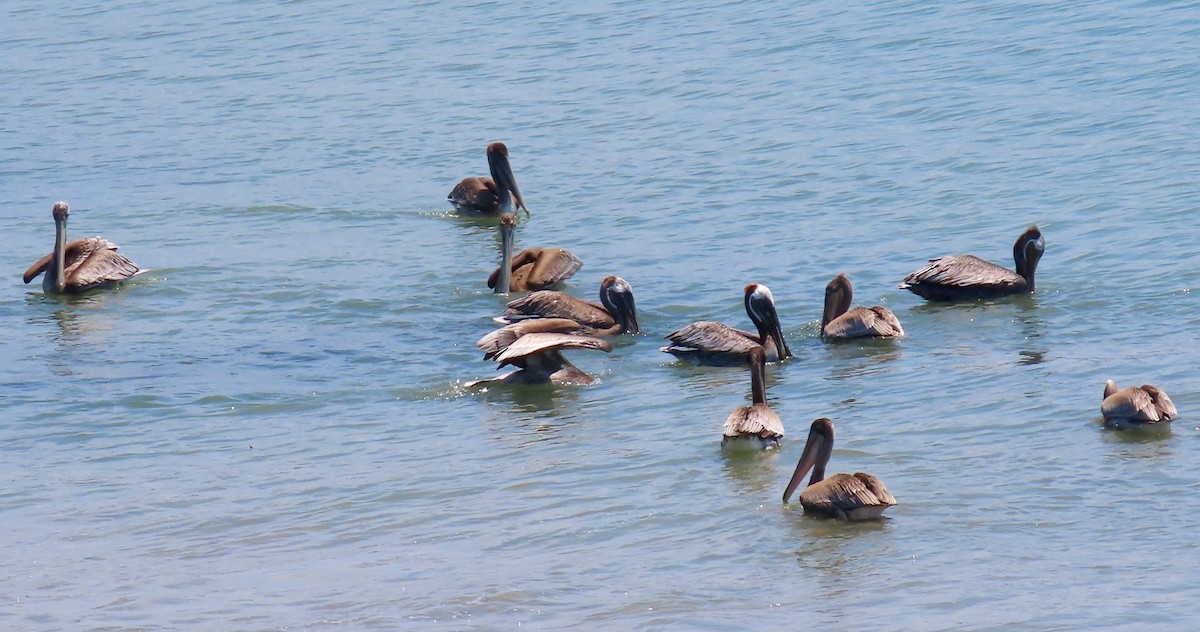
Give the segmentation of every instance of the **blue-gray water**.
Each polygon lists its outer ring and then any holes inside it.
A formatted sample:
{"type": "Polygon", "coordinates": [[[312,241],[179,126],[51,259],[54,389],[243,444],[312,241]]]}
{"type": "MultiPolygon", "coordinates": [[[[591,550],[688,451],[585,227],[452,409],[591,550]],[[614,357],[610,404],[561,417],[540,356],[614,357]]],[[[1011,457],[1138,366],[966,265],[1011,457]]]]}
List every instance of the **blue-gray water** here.
{"type": "Polygon", "coordinates": [[[19,0],[0,6],[0,267],[9,281],[0,299],[0,532],[0,627],[11,629],[392,629],[397,627],[587,629],[870,629],[1186,627],[1200,619],[1195,520],[1200,473],[1196,287],[1200,287],[1200,9],[1173,2],[1044,3],[664,3],[108,2],[68,8],[19,0]],[[503,139],[533,216],[518,229],[517,244],[570,247],[586,264],[565,289],[591,299],[604,275],[618,273],[635,287],[644,335],[616,340],[615,351],[571,356],[601,381],[589,387],[464,390],[464,382],[496,374],[473,347],[506,301],[483,285],[499,254],[494,222],[455,218],[443,198],[460,177],[486,174],[485,144],[503,139]],[[745,369],[683,367],[657,350],[665,333],[699,318],[747,326],[740,291],[751,280],[771,286],[796,360],[769,369],[769,397],[789,431],[779,452],[742,460],[721,456],[720,423],[749,393],[745,369]],[[851,525],[813,520],[779,499],[815,416],[839,424],[832,470],[878,474],[900,501],[883,524],[851,525]],[[1036,296],[957,306],[927,305],[895,284],[930,256],[967,252],[1010,266],[1012,240],[1034,222],[1047,241],[1036,296]],[[72,236],[104,234],[151,274],[119,290],[73,300],[50,299],[18,276],[53,245],[52,203],[70,201],[72,236]],[[895,309],[909,334],[902,342],[826,346],[816,336],[824,284],[841,271],[856,282],[856,303],[895,309]],[[1106,377],[1125,384],[1156,383],[1171,393],[1183,416],[1166,435],[1119,434],[1100,427],[1099,396],[1106,377]]]}

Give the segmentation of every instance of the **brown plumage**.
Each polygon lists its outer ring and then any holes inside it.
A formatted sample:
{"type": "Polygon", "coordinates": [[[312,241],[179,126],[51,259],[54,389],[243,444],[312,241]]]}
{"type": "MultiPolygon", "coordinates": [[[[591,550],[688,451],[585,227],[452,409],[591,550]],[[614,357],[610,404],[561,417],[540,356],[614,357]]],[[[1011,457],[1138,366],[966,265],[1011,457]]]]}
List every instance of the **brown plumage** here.
{"type": "Polygon", "coordinates": [[[905,335],[898,319],[893,312],[882,306],[850,308],[853,296],[852,284],[844,274],[839,274],[826,286],[824,309],[821,325],[821,336],[828,340],[835,340],[859,338],[897,338],[905,335]]]}
{"type": "Polygon", "coordinates": [[[66,241],[66,230],[69,208],[66,202],[60,201],[54,205],[52,213],[56,224],[56,238],[54,250],[37,261],[24,272],[23,279],[26,285],[44,271],[43,290],[48,294],[79,293],[94,289],[111,287],[144,271],[118,251],[118,246],[98,236],[66,241]]]}
{"type": "MultiPolygon", "coordinates": [[[[499,367],[514,366],[517,370],[496,378],[471,382],[465,386],[470,387],[490,383],[519,384],[589,384],[594,380],[563,357],[561,351],[565,349],[590,349],[608,352],[612,349],[611,344],[599,338],[569,333],[543,332],[532,332],[523,334],[508,342],[506,347],[493,355],[499,367]]],[[[483,348],[484,338],[478,344],[483,348]]]]}
{"type": "Polygon", "coordinates": [[[984,298],[1035,292],[1035,270],[1044,252],[1045,242],[1037,226],[1030,226],[1018,238],[1013,247],[1013,252],[1016,268],[1015,272],[970,255],[950,256],[930,260],[929,264],[909,274],[899,286],[929,300],[942,301],[976,298],[984,298]]]}
{"type": "Polygon", "coordinates": [[[522,251],[514,257],[512,255],[515,231],[517,222],[515,215],[509,213],[501,214],[499,227],[502,244],[502,256],[500,265],[488,278],[488,287],[498,293],[535,291],[545,289],[571,277],[583,266],[582,261],[566,250],[557,248],[530,248],[522,251]]]}
{"type": "Polygon", "coordinates": [[[1119,390],[1114,380],[1108,380],[1104,388],[1101,409],[1106,424],[1118,427],[1129,427],[1172,422],[1178,415],[1177,409],[1167,393],[1152,385],[1143,385],[1139,387],[1129,387],[1119,390]]]}
{"type": "Polygon", "coordinates": [[[765,390],[765,355],[761,345],[750,349],[745,356],[751,375],[751,389],[752,405],[736,407],[724,422],[722,448],[739,447],[749,447],[755,449],[765,449],[775,447],[784,435],[783,423],[779,416],[774,412],[766,401],[765,390]]]}
{"type": "Polygon", "coordinates": [[[824,517],[852,520],[878,519],[887,508],[896,504],[896,500],[879,479],[866,473],[838,474],[824,479],[825,469],[833,450],[834,436],[833,422],[827,418],[820,418],[815,420],[810,428],[809,436],[796,468],[784,492],[783,501],[787,503],[811,467],[813,472],[808,484],[800,493],[800,501],[805,512],[824,517]]]}
{"type": "Polygon", "coordinates": [[[640,330],[638,325],[635,302],[631,286],[622,278],[610,275],[601,282],[599,295],[601,304],[592,303],[557,291],[543,290],[537,291],[508,303],[505,313],[499,320],[508,323],[550,318],[569,319],[584,329],[583,333],[595,335],[615,335],[625,333],[637,334],[640,330]]]}
{"type": "Polygon", "coordinates": [[[732,364],[744,361],[745,355],[752,347],[760,346],[764,347],[766,362],[774,362],[790,358],[791,354],[783,335],[771,292],[765,285],[750,283],[744,289],[744,302],[747,313],[757,329],[757,334],[733,328],[721,323],[706,321],[695,322],[667,335],[672,345],[661,348],[661,351],[707,364],[732,364]]]}
{"type": "Polygon", "coordinates": [[[496,357],[520,337],[532,333],[578,333],[581,328],[579,324],[571,320],[559,318],[546,318],[517,322],[496,330],[482,337],[476,343],[476,347],[485,352],[484,359],[488,360],[496,357]]]}
{"type": "Polygon", "coordinates": [[[529,213],[524,203],[510,166],[507,147],[502,142],[493,142],[487,146],[487,153],[491,178],[466,177],[454,187],[447,198],[457,211],[494,215],[512,211],[514,202],[517,208],[529,213]]]}

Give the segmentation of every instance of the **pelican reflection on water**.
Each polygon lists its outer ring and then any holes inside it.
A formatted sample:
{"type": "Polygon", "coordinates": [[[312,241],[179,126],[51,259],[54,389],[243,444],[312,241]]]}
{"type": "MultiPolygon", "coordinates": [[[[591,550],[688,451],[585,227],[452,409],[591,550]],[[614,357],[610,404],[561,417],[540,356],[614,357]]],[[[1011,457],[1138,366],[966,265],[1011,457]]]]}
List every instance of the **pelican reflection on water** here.
{"type": "Polygon", "coordinates": [[[69,209],[67,202],[60,201],[53,205],[52,214],[57,228],[54,249],[29,267],[22,276],[26,285],[44,271],[43,291],[49,294],[81,293],[90,290],[112,287],[132,277],[145,272],[118,251],[118,246],[98,236],[66,241],[66,232],[69,209]]]}
{"type": "Polygon", "coordinates": [[[488,145],[487,154],[491,178],[468,177],[460,181],[452,190],[447,198],[457,211],[475,213],[493,216],[514,210],[513,205],[529,214],[512,172],[508,157],[508,149],[503,142],[493,142],[488,145]]]}
{"type": "Polygon", "coordinates": [[[857,473],[852,475],[840,473],[825,479],[825,470],[832,453],[834,441],[834,426],[832,420],[820,417],[811,424],[809,436],[795,470],[784,492],[783,501],[787,503],[810,469],[813,473],[807,485],[800,493],[800,502],[805,512],[822,517],[850,520],[863,520],[879,518],[886,509],[896,504],[896,500],[879,479],[869,474],[857,473]]]}
{"type": "Polygon", "coordinates": [[[501,238],[501,263],[489,276],[487,284],[495,293],[524,292],[543,290],[571,277],[582,267],[583,262],[567,250],[556,248],[530,248],[523,250],[514,257],[512,253],[514,244],[517,221],[516,216],[510,213],[503,213],[500,219],[499,227],[501,238]]]}
{"type": "Polygon", "coordinates": [[[733,328],[721,323],[706,321],[695,322],[667,335],[670,345],[660,350],[682,358],[689,358],[701,363],[729,364],[743,361],[747,352],[755,346],[763,346],[766,362],[784,361],[792,355],[784,338],[772,294],[767,286],[751,282],[744,288],[744,305],[748,315],[757,328],[757,334],[733,328]]]}
{"type": "Polygon", "coordinates": [[[1026,294],[1035,292],[1035,271],[1046,246],[1038,226],[1034,225],[1026,229],[1012,246],[1016,272],[971,255],[946,256],[930,260],[929,264],[909,274],[899,286],[929,300],[940,301],[997,297],[1015,294],[1026,294]]]}
{"type": "Polygon", "coordinates": [[[630,284],[620,277],[610,275],[600,283],[600,304],[580,299],[558,291],[545,290],[537,291],[508,303],[504,315],[497,320],[501,322],[510,323],[549,318],[565,318],[579,324],[585,334],[600,335],[636,334],[640,331],[633,292],[630,284]]]}

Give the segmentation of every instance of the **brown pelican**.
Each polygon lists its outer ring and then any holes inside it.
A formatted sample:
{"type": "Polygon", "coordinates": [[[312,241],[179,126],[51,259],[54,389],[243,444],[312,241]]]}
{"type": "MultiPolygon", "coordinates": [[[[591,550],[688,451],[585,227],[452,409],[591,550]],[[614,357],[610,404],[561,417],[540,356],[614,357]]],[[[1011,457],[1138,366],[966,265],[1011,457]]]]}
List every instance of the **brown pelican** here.
{"type": "Polygon", "coordinates": [[[824,479],[826,465],[832,453],[834,438],[834,424],[829,418],[819,418],[814,421],[800,459],[783,495],[785,504],[800,484],[810,468],[814,470],[808,484],[800,493],[800,500],[805,512],[820,516],[850,520],[878,519],[887,508],[896,504],[896,500],[879,479],[869,474],[859,473],[852,475],[839,473],[824,479]]]}
{"type": "Polygon", "coordinates": [[[1035,292],[1035,270],[1044,252],[1045,242],[1038,228],[1035,224],[1025,230],[1014,243],[1013,252],[1016,267],[1015,272],[970,255],[950,256],[930,260],[929,264],[909,274],[899,286],[929,300],[943,301],[973,298],[984,298],[1035,292]]]}
{"type": "Polygon", "coordinates": [[[491,178],[466,178],[456,185],[447,198],[459,212],[472,212],[490,215],[513,211],[513,202],[519,208],[529,214],[514,178],[508,158],[508,150],[503,142],[493,142],[487,146],[487,153],[491,178]]]}
{"type": "Polygon", "coordinates": [[[56,237],[54,250],[37,261],[25,271],[23,278],[26,284],[44,271],[43,289],[47,294],[79,293],[94,289],[111,287],[144,271],[118,251],[118,246],[98,236],[66,241],[66,230],[69,208],[67,202],[59,201],[53,207],[52,212],[56,227],[56,237]]]}
{"type": "Polygon", "coordinates": [[[530,248],[522,251],[513,258],[512,254],[515,230],[517,222],[514,214],[504,212],[501,216],[499,227],[502,243],[502,256],[500,266],[488,277],[488,286],[498,293],[535,291],[544,289],[569,278],[583,266],[582,261],[566,250],[557,248],[530,248]]]}
{"type": "Polygon", "coordinates": [[[536,319],[570,319],[584,329],[584,333],[595,335],[615,335],[625,333],[635,334],[639,333],[635,302],[631,286],[622,278],[610,275],[600,283],[600,305],[573,297],[562,292],[546,290],[537,291],[508,303],[506,312],[499,320],[510,323],[536,319]]]}
{"type": "Polygon", "coordinates": [[[825,292],[824,310],[821,325],[821,336],[827,340],[837,340],[857,338],[897,338],[905,335],[900,323],[893,312],[882,306],[850,308],[853,295],[852,284],[844,274],[840,274],[827,285],[825,292]]]}
{"type": "Polygon", "coordinates": [[[746,358],[751,374],[751,385],[752,405],[736,407],[724,423],[722,448],[748,447],[754,449],[765,449],[776,447],[784,434],[783,422],[766,402],[765,391],[765,356],[762,346],[755,346],[746,353],[746,358]]]}
{"type": "Polygon", "coordinates": [[[594,380],[563,357],[561,353],[562,349],[592,349],[610,352],[613,346],[599,338],[571,333],[579,328],[577,324],[564,319],[542,319],[513,324],[485,336],[477,342],[477,347],[486,352],[484,357],[494,359],[502,367],[509,365],[517,367],[517,370],[496,378],[474,381],[466,384],[467,388],[490,383],[519,384],[589,384],[594,380]]]}
{"type": "Polygon", "coordinates": [[[1177,410],[1167,393],[1152,385],[1143,385],[1139,387],[1129,387],[1119,390],[1115,382],[1109,379],[1104,389],[1101,410],[1106,424],[1118,427],[1136,427],[1150,424],[1169,423],[1178,416],[1177,410]]]}
{"type": "Polygon", "coordinates": [[[727,364],[742,361],[752,346],[764,346],[766,362],[775,362],[791,357],[790,350],[785,342],[771,292],[765,285],[751,283],[745,287],[744,302],[747,313],[757,329],[757,334],[735,329],[721,323],[706,321],[695,322],[666,336],[672,345],[660,349],[681,358],[692,358],[701,363],[727,364]]]}

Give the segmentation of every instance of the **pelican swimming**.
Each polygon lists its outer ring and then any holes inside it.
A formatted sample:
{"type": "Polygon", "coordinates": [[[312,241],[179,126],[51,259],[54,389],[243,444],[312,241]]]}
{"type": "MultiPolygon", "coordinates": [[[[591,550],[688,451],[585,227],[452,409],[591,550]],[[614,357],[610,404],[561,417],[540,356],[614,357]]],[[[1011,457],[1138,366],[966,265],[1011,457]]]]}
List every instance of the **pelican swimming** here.
{"type": "Polygon", "coordinates": [[[600,304],[573,297],[562,292],[547,290],[537,291],[508,303],[505,313],[499,320],[509,323],[546,318],[568,319],[578,324],[587,333],[594,335],[615,335],[624,333],[637,334],[639,329],[633,292],[630,284],[620,277],[610,275],[600,283],[600,304]]]}
{"type": "Polygon", "coordinates": [[[807,486],[800,493],[800,501],[805,512],[824,517],[852,520],[878,519],[886,509],[896,504],[896,500],[877,477],[864,473],[846,474],[840,473],[824,479],[825,469],[832,453],[834,438],[834,424],[829,418],[818,418],[811,425],[809,436],[799,461],[783,495],[785,504],[799,486],[810,468],[814,470],[807,486]]]}
{"type": "Polygon", "coordinates": [[[511,365],[519,369],[496,378],[475,381],[465,384],[468,388],[487,383],[521,384],[590,384],[593,379],[561,355],[563,349],[592,349],[607,352],[612,350],[611,344],[599,338],[571,333],[578,329],[578,325],[564,319],[544,319],[513,324],[483,337],[476,344],[485,353],[485,358],[492,358],[499,364],[498,368],[511,365]]]}
{"type": "Polygon", "coordinates": [[[491,215],[512,211],[514,201],[517,208],[529,214],[515,180],[508,158],[508,151],[506,145],[500,141],[488,144],[487,153],[491,178],[468,177],[459,182],[450,193],[447,198],[458,212],[472,212],[491,215]]]}
{"type": "Polygon", "coordinates": [[[488,287],[494,289],[495,293],[536,291],[544,289],[573,276],[583,265],[582,261],[566,250],[557,248],[528,248],[513,257],[512,252],[517,221],[515,215],[508,213],[501,214],[499,227],[502,243],[501,264],[488,278],[488,287]]]}
{"type": "Polygon", "coordinates": [[[752,405],[736,407],[725,421],[724,426],[722,444],[722,448],[748,447],[752,449],[766,449],[778,446],[779,441],[784,435],[783,423],[779,416],[774,412],[766,401],[765,390],[765,356],[762,346],[755,346],[746,353],[746,359],[750,369],[752,405]]]}
{"type": "Polygon", "coordinates": [[[40,259],[25,271],[23,279],[26,284],[30,283],[35,277],[44,272],[43,291],[49,294],[79,293],[94,289],[111,287],[131,277],[145,272],[118,251],[118,246],[98,236],[66,241],[66,231],[69,209],[67,202],[59,201],[53,207],[52,212],[56,227],[56,236],[54,250],[40,259]]]}
{"type": "Polygon", "coordinates": [[[853,295],[852,284],[844,274],[839,274],[826,286],[823,316],[821,324],[821,336],[827,340],[838,340],[858,338],[897,338],[905,335],[898,319],[893,312],[882,306],[850,308],[853,295]]]}
{"type": "Polygon", "coordinates": [[[948,256],[930,260],[929,264],[909,274],[899,286],[929,300],[942,301],[975,298],[984,298],[1035,292],[1035,270],[1044,252],[1045,243],[1039,228],[1035,225],[1026,229],[1014,243],[1013,252],[1015,263],[1015,272],[970,255],[948,256]]]}
{"type": "Polygon", "coordinates": [[[1143,385],[1139,387],[1129,387],[1118,390],[1117,384],[1111,379],[1106,382],[1103,394],[1101,409],[1106,424],[1118,427],[1129,427],[1172,422],[1178,415],[1177,410],[1167,393],[1152,385],[1143,385]]]}
{"type": "Polygon", "coordinates": [[[682,358],[692,358],[701,363],[729,364],[743,361],[745,355],[752,347],[761,345],[764,349],[766,362],[776,362],[792,356],[783,335],[772,295],[766,285],[751,283],[744,288],[744,308],[757,329],[757,335],[746,331],[735,329],[721,323],[706,321],[695,322],[667,335],[672,344],[660,350],[682,358]]]}

